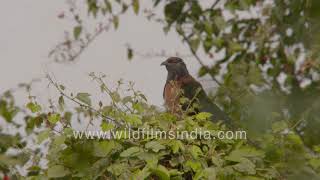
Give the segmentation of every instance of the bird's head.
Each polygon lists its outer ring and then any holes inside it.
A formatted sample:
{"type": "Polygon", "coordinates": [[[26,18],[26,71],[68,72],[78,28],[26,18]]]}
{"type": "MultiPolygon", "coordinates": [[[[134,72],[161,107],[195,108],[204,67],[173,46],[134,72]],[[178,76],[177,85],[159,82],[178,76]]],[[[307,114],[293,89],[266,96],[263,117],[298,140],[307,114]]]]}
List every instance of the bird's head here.
{"type": "Polygon", "coordinates": [[[170,57],[165,61],[160,64],[164,66],[165,66],[168,72],[168,79],[173,80],[171,79],[178,78],[184,76],[189,75],[186,65],[182,59],[178,57],[170,57]]]}

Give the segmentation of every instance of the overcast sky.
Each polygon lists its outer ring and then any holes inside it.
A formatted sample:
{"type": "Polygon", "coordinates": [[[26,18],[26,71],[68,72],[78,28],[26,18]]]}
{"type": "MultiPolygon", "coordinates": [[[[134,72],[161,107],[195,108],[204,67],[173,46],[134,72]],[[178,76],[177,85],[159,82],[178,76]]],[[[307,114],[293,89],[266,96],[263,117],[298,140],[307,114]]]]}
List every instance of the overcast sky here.
{"type": "MultiPolygon", "coordinates": [[[[64,0],[28,0],[3,0],[0,10],[0,20],[2,23],[0,30],[0,93],[7,89],[16,87],[18,83],[29,82],[35,78],[40,78],[41,82],[37,83],[34,90],[34,95],[41,97],[39,102],[47,105],[47,98],[53,97],[55,93],[53,89],[47,88],[48,82],[44,77],[46,72],[52,73],[60,83],[65,84],[72,92],[90,92],[96,100],[95,94],[99,93],[99,88],[88,78],[88,73],[93,72],[102,72],[106,74],[111,85],[121,78],[127,81],[134,81],[137,89],[145,93],[148,98],[150,103],[161,106],[163,102],[162,97],[162,92],[166,77],[166,71],[164,67],[160,67],[160,63],[166,59],[162,57],[144,58],[137,56],[130,62],[126,59],[126,43],[130,43],[137,50],[143,52],[160,52],[164,50],[172,54],[177,52],[181,54],[188,54],[189,52],[187,47],[181,43],[181,39],[174,32],[164,35],[161,24],[148,21],[144,16],[135,16],[131,11],[120,19],[120,25],[117,31],[113,30],[105,33],[98,37],[74,63],[70,64],[63,64],[51,63],[48,57],[48,53],[55,45],[63,40],[65,30],[70,30],[71,23],[63,19],[57,17],[60,13],[67,10],[68,6],[64,0]]],[[[190,72],[195,76],[199,66],[197,62],[191,57],[185,59],[190,72]]],[[[22,93],[17,96],[19,104],[27,101],[26,94],[22,93]]],[[[142,6],[150,4],[151,1],[144,1],[142,6]]]]}

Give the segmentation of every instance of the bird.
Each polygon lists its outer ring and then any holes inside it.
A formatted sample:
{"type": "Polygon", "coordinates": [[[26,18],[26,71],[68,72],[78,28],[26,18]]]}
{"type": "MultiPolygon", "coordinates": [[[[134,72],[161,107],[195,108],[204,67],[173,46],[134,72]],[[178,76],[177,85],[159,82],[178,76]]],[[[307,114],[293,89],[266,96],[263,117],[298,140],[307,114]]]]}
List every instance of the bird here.
{"type": "Polygon", "coordinates": [[[201,84],[192,77],[189,73],[186,65],[182,59],[178,57],[169,57],[168,59],[161,63],[161,66],[165,66],[167,71],[167,77],[163,92],[164,103],[169,112],[176,114],[180,114],[184,111],[191,107],[190,104],[196,104],[196,111],[201,112],[207,112],[212,114],[211,118],[212,122],[223,121],[230,124],[231,119],[210,99],[204,90],[201,84]],[[187,103],[183,103],[181,100],[183,97],[188,99],[187,103]]]}

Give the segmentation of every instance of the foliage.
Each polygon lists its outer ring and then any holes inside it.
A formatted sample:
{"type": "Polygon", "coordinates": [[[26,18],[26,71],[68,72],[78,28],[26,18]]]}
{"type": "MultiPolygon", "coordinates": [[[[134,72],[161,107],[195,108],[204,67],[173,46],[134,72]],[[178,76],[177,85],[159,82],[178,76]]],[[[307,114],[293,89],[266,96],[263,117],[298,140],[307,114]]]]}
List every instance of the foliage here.
{"type": "MultiPolygon", "coordinates": [[[[0,116],[8,123],[18,127],[14,119],[19,113],[25,117],[25,130],[29,136],[36,134],[38,143],[45,144],[49,142],[49,150],[45,157],[48,161],[48,167],[40,166],[39,161],[44,157],[36,151],[25,147],[26,142],[17,135],[1,134],[0,149],[0,170],[6,173],[16,174],[15,164],[23,165],[26,161],[8,154],[8,148],[19,149],[19,156],[25,157],[29,155],[28,179],[48,178],[103,179],[211,179],[320,179],[320,146],[318,129],[320,125],[319,76],[319,36],[317,32],[319,25],[319,2],[316,0],[268,1],[272,3],[256,0],[226,1],[215,0],[211,6],[203,6],[202,1],[190,0],[155,0],[153,10],[146,12],[147,19],[162,23],[164,32],[175,31],[189,49],[193,57],[203,66],[199,70],[199,76],[210,76],[219,86],[214,99],[230,116],[238,128],[247,130],[249,140],[231,140],[177,139],[173,140],[152,138],[135,140],[122,137],[110,140],[86,139],[74,139],[72,121],[76,117],[87,120],[88,128],[94,121],[101,122],[100,128],[104,131],[119,131],[124,132],[129,129],[148,128],[169,131],[203,129],[214,133],[219,130],[227,130],[223,124],[213,123],[207,120],[210,115],[202,113],[192,116],[177,117],[167,113],[161,112],[147,102],[145,96],[130,84],[126,95],[120,93],[121,80],[116,89],[111,89],[104,83],[103,76],[90,75],[99,85],[102,93],[108,94],[110,103],[92,101],[89,94],[84,92],[74,93],[66,92],[65,87],[49,78],[50,82],[61,95],[56,104],[47,111],[32,98],[21,108],[16,107],[13,97],[9,91],[0,97],[0,116]],[[74,110],[67,109],[65,104],[67,100],[79,105],[74,110]],[[160,8],[165,16],[160,18],[153,12],[160,8]],[[211,64],[205,64],[202,57],[213,60],[211,64]],[[221,59],[214,58],[218,52],[225,54],[221,59]],[[24,112],[25,107],[30,111],[24,112]]],[[[142,13],[142,7],[138,0],[129,1],[119,0],[106,0],[102,2],[95,0],[89,0],[85,3],[89,16],[94,18],[104,17],[108,19],[107,24],[102,24],[91,35],[83,24],[85,18],[81,17],[73,7],[70,11],[77,25],[70,31],[74,34],[60,44],[50,53],[57,62],[74,61],[102,31],[108,31],[112,25],[116,30],[121,27],[121,16],[129,10],[138,15],[142,13]]],[[[128,47],[127,55],[130,60],[135,57],[133,46],[128,47]]]]}
{"type": "MultiPolygon", "coordinates": [[[[288,129],[288,124],[284,121],[280,121],[272,125],[272,130],[261,137],[261,147],[257,147],[244,139],[217,139],[217,132],[226,129],[223,124],[213,123],[209,120],[210,114],[202,113],[191,116],[185,115],[178,117],[168,113],[160,112],[153,106],[148,105],[145,96],[129,85],[128,92],[123,95],[119,93],[123,86],[120,81],[116,91],[111,90],[103,82],[103,76],[98,77],[92,73],[92,78],[98,82],[102,92],[107,94],[112,101],[108,105],[97,101],[99,109],[88,108],[87,103],[90,98],[88,93],[80,93],[75,97],[69,99],[79,105],[74,113],[87,114],[88,125],[93,118],[100,123],[100,130],[107,132],[125,132],[129,129],[133,131],[143,129],[178,132],[186,131],[190,132],[197,129],[211,132],[211,139],[205,139],[198,135],[194,138],[158,138],[150,136],[145,132],[144,138],[131,138],[121,135],[106,139],[99,135],[79,138],[75,137],[75,132],[71,125],[69,111],[57,107],[61,105],[60,96],[51,112],[41,112],[41,108],[35,112],[30,111],[24,116],[42,119],[41,120],[48,127],[36,133],[38,146],[46,143],[49,147],[45,157],[48,161],[47,167],[40,166],[35,159],[43,158],[42,154],[33,154],[33,165],[28,167],[28,179],[44,178],[87,179],[143,179],[147,178],[172,179],[216,179],[280,179],[284,177],[301,177],[316,178],[319,167],[319,154],[310,152],[306,149],[299,135],[288,129]],[[79,94],[84,96],[87,101],[78,101],[79,94]],[[115,120],[116,124],[110,121],[115,120]]],[[[15,147],[13,143],[24,142],[20,139],[8,140],[14,136],[5,138],[1,145],[5,147],[15,147]]],[[[8,161],[6,156],[2,156],[2,167],[12,170],[14,161],[8,161]]],[[[27,132],[35,133],[36,126],[27,132]]],[[[28,148],[20,146],[25,151],[32,151],[28,148]]],[[[59,88],[58,83],[52,82],[55,87],[59,88]]],[[[68,95],[61,96],[68,99],[68,95]]],[[[5,153],[7,148],[2,148],[5,153]]],[[[64,94],[68,93],[63,90],[64,94]]]]}

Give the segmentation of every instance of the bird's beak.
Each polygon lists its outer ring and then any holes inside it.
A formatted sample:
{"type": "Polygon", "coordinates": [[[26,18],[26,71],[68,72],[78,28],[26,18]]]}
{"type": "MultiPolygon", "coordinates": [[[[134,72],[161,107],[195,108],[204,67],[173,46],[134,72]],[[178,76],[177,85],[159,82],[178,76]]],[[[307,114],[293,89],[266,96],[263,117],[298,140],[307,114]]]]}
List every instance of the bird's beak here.
{"type": "Polygon", "coordinates": [[[162,65],[166,66],[168,64],[167,61],[165,61],[161,63],[161,66],[164,66],[162,65]]]}

